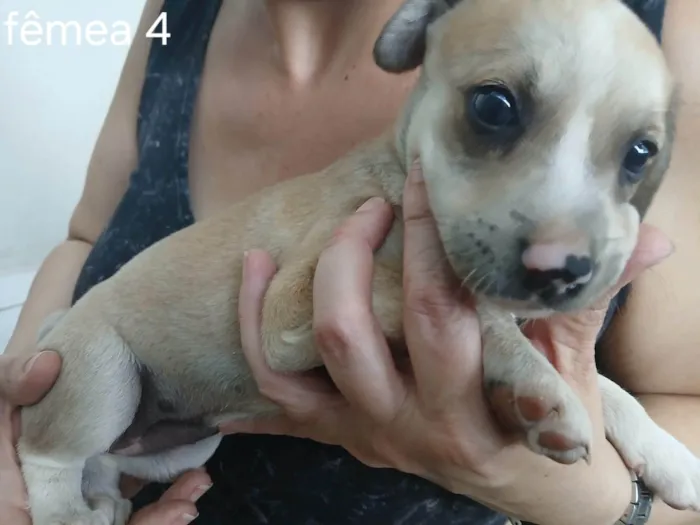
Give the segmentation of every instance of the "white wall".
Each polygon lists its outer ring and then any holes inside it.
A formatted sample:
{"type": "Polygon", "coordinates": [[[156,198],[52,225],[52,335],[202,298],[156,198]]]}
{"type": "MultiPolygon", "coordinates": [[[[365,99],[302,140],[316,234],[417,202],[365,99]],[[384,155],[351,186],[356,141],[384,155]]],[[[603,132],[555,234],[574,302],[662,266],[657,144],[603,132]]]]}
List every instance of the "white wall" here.
{"type": "MultiPolygon", "coordinates": [[[[123,45],[125,33],[115,32],[128,26],[133,36],[145,0],[96,1],[92,0],[0,0],[0,314],[21,297],[29,275],[35,270],[50,249],[65,237],[69,216],[80,195],[90,154],[113,93],[128,47],[123,45]],[[37,34],[36,27],[26,26],[22,41],[22,25],[32,11],[42,31],[37,34]],[[13,10],[18,24],[11,29],[6,24],[13,10]],[[103,22],[107,32],[101,37],[98,26],[92,21],[103,22]],[[78,22],[66,28],[64,42],[60,23],[78,22]],[[105,45],[98,46],[100,37],[106,39],[105,45]],[[79,31],[84,39],[78,41],[79,31]]],[[[4,321],[0,318],[0,353],[3,348],[4,321]]]]}
{"type": "Polygon", "coordinates": [[[95,1],[91,0],[0,0],[0,275],[35,267],[52,247],[64,237],[69,216],[80,194],[90,153],[113,93],[128,47],[108,42],[100,47],[76,41],[77,31],[71,27],[66,33],[65,45],[61,45],[61,26],[52,26],[53,45],[48,45],[49,33],[44,36],[25,35],[30,44],[33,40],[41,43],[31,46],[22,43],[21,32],[26,15],[32,11],[38,15],[37,21],[45,30],[48,22],[77,22],[84,31],[92,20],[103,22],[110,31],[116,22],[125,21],[135,32],[144,0],[95,1]],[[5,24],[12,11],[17,11],[12,36],[5,24]]]}

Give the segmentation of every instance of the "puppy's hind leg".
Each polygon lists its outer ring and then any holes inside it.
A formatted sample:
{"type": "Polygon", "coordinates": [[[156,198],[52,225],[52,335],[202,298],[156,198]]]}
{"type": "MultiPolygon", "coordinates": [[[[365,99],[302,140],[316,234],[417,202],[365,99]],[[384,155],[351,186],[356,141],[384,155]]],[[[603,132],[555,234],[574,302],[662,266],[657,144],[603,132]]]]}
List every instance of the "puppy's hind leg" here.
{"type": "MultiPolygon", "coordinates": [[[[282,372],[293,372],[305,370],[323,365],[313,330],[313,281],[317,261],[303,260],[282,268],[274,277],[268,288],[263,305],[262,326],[263,346],[268,365],[274,370],[282,372]]],[[[372,284],[372,310],[385,336],[391,341],[403,339],[401,276],[399,272],[380,263],[375,263],[372,284]]]]}
{"type": "Polygon", "coordinates": [[[111,465],[120,472],[140,479],[158,482],[165,482],[172,481],[185,472],[202,466],[207,462],[217,449],[223,437],[220,433],[191,444],[178,447],[154,454],[139,456],[121,456],[117,454],[111,454],[102,458],[103,464],[111,465]]]}
{"type": "MultiPolygon", "coordinates": [[[[92,509],[102,511],[113,525],[127,525],[132,506],[130,501],[122,498],[118,485],[121,475],[126,474],[142,480],[161,482],[173,481],[176,477],[187,471],[203,466],[214,453],[221,441],[222,436],[218,434],[192,444],[171,449],[155,454],[139,456],[124,456],[116,454],[107,454],[88,459],[83,479],[83,493],[92,509]]],[[[207,487],[202,487],[197,490],[206,491],[207,487]]]]}
{"type": "Polygon", "coordinates": [[[34,525],[111,525],[116,518],[99,509],[90,509],[82,494],[82,479],[87,459],[104,453],[132,422],[138,406],[141,392],[137,365],[127,345],[111,327],[104,325],[96,326],[87,337],[61,323],[48,333],[39,348],[59,351],[63,360],[61,373],[55,385],[40,403],[23,409],[21,437],[18,444],[18,453],[27,489],[30,510],[34,525]]]}
{"type": "Polygon", "coordinates": [[[700,460],[686,447],[654,422],[635,398],[611,380],[599,375],[598,380],[601,393],[606,437],[614,446],[629,468],[636,472],[656,495],[671,507],[680,510],[692,509],[700,512],[700,460]]]}

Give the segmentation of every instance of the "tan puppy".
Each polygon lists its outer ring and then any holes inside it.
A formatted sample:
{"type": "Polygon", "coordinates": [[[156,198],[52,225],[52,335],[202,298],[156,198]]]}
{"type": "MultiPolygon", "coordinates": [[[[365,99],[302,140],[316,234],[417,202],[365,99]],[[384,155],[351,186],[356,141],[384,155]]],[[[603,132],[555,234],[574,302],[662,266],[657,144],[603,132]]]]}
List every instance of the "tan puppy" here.
{"type": "MultiPolygon", "coordinates": [[[[674,85],[658,45],[649,32],[619,0],[409,0],[387,24],[374,49],[378,66],[396,73],[424,65],[420,80],[395,130],[358,149],[325,170],[275,186],[231,207],[226,213],[176,233],[140,254],[109,280],[95,287],[68,312],[54,316],[40,335],[39,349],[55,349],[63,355],[63,371],[56,385],[41,403],[24,410],[19,452],[35,525],[124,524],[131,509],[116,488],[120,472],[160,481],[204,463],[218,446],[217,423],[278,410],[259,394],[240,349],[237,304],[243,251],[259,247],[272,253],[280,269],[267,292],[263,315],[264,348],[270,365],[279,370],[302,370],[321,365],[312,336],[312,282],[317,259],[334,229],[366,199],[380,195],[395,204],[396,220],[388,239],[376,255],[373,308],[384,332],[395,347],[402,347],[402,262],[401,199],[408,164],[418,155],[422,160],[429,198],[448,259],[458,277],[475,292],[484,332],[484,372],[488,391],[506,388],[516,402],[525,398],[538,399],[547,416],[537,422],[519,418],[525,443],[535,452],[566,464],[587,458],[592,429],[585,408],[549,362],[524,339],[513,317],[530,318],[587,307],[617,281],[636,243],[638,224],[668,165],[673,131],[671,116],[674,85]]],[[[616,385],[601,377],[607,435],[631,468],[644,472],[647,483],[668,503],[679,508],[700,508],[700,460],[650,420],[640,405],[616,385]]]]}

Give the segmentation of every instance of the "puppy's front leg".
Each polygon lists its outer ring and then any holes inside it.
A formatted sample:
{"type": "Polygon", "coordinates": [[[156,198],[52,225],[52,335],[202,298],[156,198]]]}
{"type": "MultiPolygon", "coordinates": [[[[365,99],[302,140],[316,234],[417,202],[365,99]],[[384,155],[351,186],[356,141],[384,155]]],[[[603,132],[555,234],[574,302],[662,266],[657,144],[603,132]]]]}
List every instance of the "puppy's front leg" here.
{"type": "Polygon", "coordinates": [[[543,354],[537,351],[522,333],[511,315],[487,304],[480,304],[477,308],[480,316],[482,331],[485,388],[492,408],[507,421],[512,422],[511,414],[501,414],[505,409],[515,415],[516,423],[525,434],[527,444],[531,450],[564,464],[572,464],[581,459],[590,460],[589,449],[592,436],[591,422],[584,405],[543,354]]]}
{"type": "MultiPolygon", "coordinates": [[[[281,269],[270,284],[264,300],[262,326],[264,352],[270,367],[278,371],[290,372],[306,370],[323,365],[317,349],[313,331],[313,281],[317,260],[292,264],[281,269]]],[[[372,311],[386,337],[392,342],[403,341],[401,272],[396,268],[376,261],[374,268],[372,286],[372,311]]]]}
{"type": "Polygon", "coordinates": [[[271,282],[265,295],[262,314],[262,335],[263,349],[269,366],[276,371],[291,372],[307,370],[322,364],[315,349],[312,326],[313,312],[313,280],[317,263],[316,259],[301,259],[287,264],[280,269],[271,282]]]}
{"type": "Polygon", "coordinates": [[[627,466],[643,478],[645,482],[655,494],[671,507],[681,510],[691,509],[700,512],[700,460],[689,449],[660,427],[649,417],[644,408],[637,400],[615,383],[599,374],[599,386],[602,398],[603,413],[606,436],[624,460],[627,466]]]}

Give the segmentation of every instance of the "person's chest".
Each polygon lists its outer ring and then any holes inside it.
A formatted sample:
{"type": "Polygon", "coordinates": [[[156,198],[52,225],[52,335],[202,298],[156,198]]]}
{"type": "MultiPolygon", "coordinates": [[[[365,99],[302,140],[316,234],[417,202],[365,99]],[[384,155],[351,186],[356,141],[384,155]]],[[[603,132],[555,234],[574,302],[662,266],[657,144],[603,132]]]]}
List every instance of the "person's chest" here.
{"type": "Polygon", "coordinates": [[[207,217],[267,186],[289,178],[322,169],[364,141],[374,138],[392,126],[416,78],[413,74],[398,76],[386,74],[373,65],[371,55],[361,64],[342,75],[336,75],[314,86],[293,89],[285,85],[271,66],[263,61],[248,59],[245,50],[231,49],[224,38],[218,40],[216,27],[209,46],[206,66],[203,72],[193,118],[190,147],[189,176],[192,209],[197,221],[207,217]]]}

